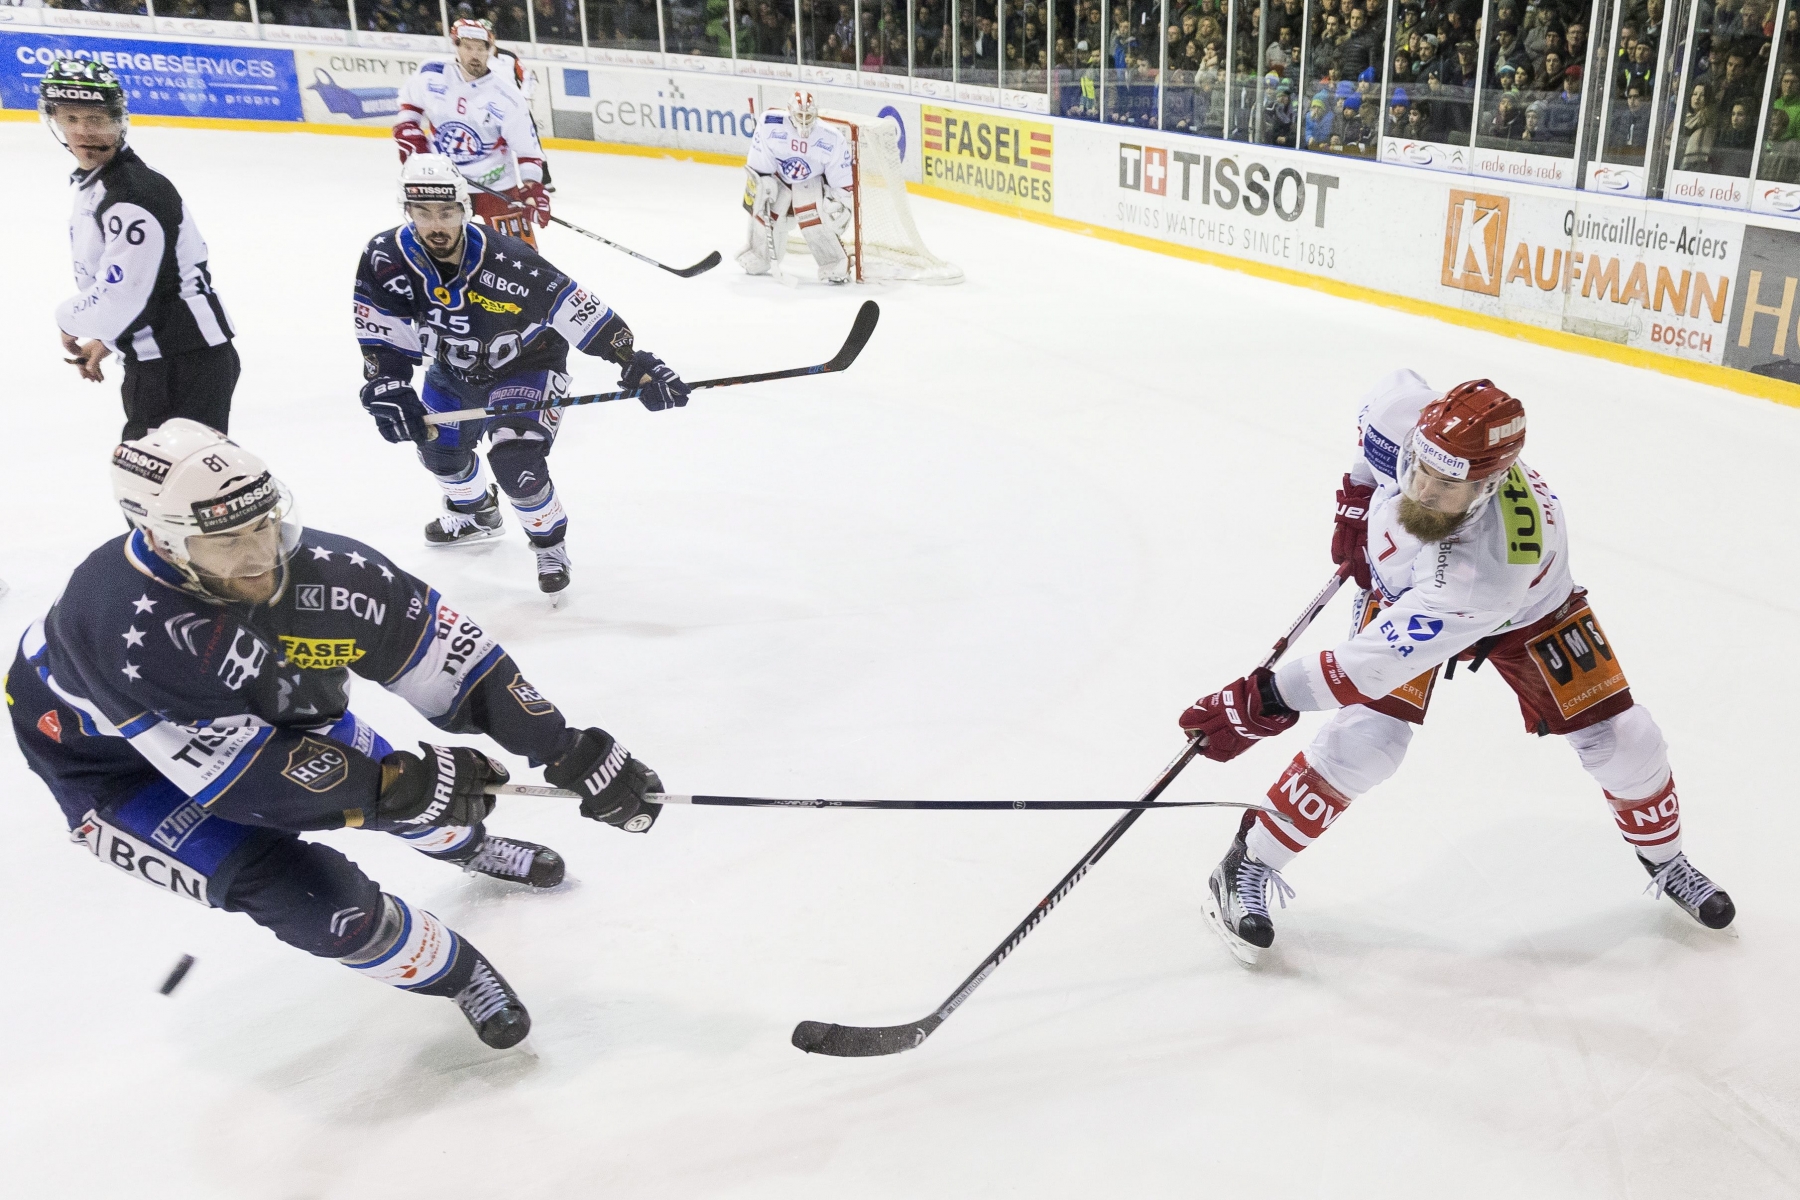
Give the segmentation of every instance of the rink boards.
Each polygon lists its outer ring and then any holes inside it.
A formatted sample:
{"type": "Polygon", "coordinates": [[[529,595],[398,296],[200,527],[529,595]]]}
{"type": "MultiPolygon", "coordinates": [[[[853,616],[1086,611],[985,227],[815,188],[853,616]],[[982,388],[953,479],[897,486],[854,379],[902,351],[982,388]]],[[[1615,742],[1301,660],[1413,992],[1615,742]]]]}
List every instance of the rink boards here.
{"type": "MultiPolygon", "coordinates": [[[[1800,405],[1800,223],[1785,218],[1522,184],[889,93],[810,84],[824,108],[885,117],[897,123],[907,184],[922,194],[1007,214],[1682,376],[1800,405]]],[[[411,37],[406,48],[169,40],[126,27],[98,35],[0,21],[0,104],[29,110],[44,66],[59,54],[101,58],[120,73],[139,116],[381,130],[394,122],[399,85],[433,53],[411,37]]],[[[537,60],[526,63],[536,82],[532,103],[540,128],[562,144],[669,150],[720,161],[741,158],[761,112],[782,105],[796,81],[621,65],[537,60]]],[[[1180,306],[1180,297],[1155,296],[1157,306],[1180,306]]]]}

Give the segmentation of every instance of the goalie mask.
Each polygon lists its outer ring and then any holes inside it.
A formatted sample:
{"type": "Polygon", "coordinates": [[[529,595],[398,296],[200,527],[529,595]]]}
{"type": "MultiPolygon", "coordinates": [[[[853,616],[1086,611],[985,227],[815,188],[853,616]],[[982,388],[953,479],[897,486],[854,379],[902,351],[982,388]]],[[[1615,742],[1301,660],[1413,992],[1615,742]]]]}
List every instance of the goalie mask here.
{"type": "Polygon", "coordinates": [[[1473,514],[1489,502],[1522,452],[1527,424],[1522,403],[1484,378],[1460,384],[1423,410],[1416,425],[1406,436],[1399,462],[1398,481],[1404,495],[1424,507],[1446,515],[1473,514]]]}
{"type": "Polygon", "coordinates": [[[809,138],[816,125],[818,114],[816,102],[810,91],[798,90],[793,94],[788,113],[788,122],[796,134],[803,139],[809,138]]]}
{"type": "Polygon", "coordinates": [[[285,582],[285,565],[302,535],[290,493],[260,459],[216,431],[196,421],[177,417],[150,431],[144,438],[119,443],[113,454],[112,477],[114,495],[132,526],[144,534],[157,556],[181,574],[190,589],[216,599],[268,603],[279,595],[285,582]]]}

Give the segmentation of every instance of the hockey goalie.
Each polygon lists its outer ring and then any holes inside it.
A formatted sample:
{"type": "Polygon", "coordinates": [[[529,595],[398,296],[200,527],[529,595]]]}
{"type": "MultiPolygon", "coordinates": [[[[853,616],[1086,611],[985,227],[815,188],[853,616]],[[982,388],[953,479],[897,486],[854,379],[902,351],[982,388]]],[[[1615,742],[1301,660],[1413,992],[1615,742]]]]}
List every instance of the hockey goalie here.
{"type": "Polygon", "coordinates": [[[856,177],[852,160],[853,142],[845,132],[819,120],[816,103],[810,91],[795,91],[788,111],[767,111],[752,141],[746,165],[748,177],[743,203],[749,214],[748,243],[737,259],[750,275],[769,274],[785,256],[789,232],[796,225],[816,263],[821,282],[846,285],[851,279],[849,257],[827,209],[835,204],[839,213],[853,208],[856,177]]]}

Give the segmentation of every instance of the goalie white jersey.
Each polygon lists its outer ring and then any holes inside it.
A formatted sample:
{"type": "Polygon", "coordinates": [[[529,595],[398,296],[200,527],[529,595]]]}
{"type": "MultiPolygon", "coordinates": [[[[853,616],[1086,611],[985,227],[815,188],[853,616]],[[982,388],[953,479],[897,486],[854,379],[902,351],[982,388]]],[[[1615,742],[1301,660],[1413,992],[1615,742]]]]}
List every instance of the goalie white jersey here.
{"type": "Polygon", "coordinates": [[[849,136],[824,121],[817,122],[810,137],[802,138],[793,130],[784,111],[766,113],[754,136],[747,160],[748,169],[760,175],[774,176],[794,190],[821,178],[832,193],[850,191],[855,184],[849,136]]]}
{"type": "Polygon", "coordinates": [[[426,61],[400,90],[400,115],[395,124],[420,123],[428,130],[433,150],[449,158],[466,178],[494,189],[509,190],[526,181],[542,181],[543,151],[532,121],[528,100],[517,86],[509,69],[493,70],[476,80],[468,79],[454,59],[426,61]]]}

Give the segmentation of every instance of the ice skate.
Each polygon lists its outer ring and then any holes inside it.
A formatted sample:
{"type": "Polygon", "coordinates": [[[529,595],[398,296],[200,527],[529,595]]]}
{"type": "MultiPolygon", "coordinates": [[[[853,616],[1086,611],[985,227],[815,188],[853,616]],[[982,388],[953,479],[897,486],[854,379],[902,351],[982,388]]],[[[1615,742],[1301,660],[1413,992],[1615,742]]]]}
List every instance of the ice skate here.
{"type": "Polygon", "coordinates": [[[1286,898],[1294,894],[1278,871],[1249,856],[1241,833],[1211,875],[1204,900],[1206,912],[1210,922],[1234,957],[1245,966],[1255,966],[1260,954],[1274,942],[1274,931],[1267,905],[1271,887],[1284,908],[1286,898]]]}
{"type": "Polygon", "coordinates": [[[465,943],[465,951],[477,953],[477,959],[468,983],[453,998],[484,1044],[496,1050],[514,1047],[528,1035],[531,1025],[529,1013],[509,984],[479,953],[465,943]]]}
{"type": "Polygon", "coordinates": [[[557,852],[539,844],[502,837],[489,833],[467,859],[450,858],[446,861],[458,862],[465,870],[538,889],[553,889],[564,880],[565,862],[557,852]]]}
{"type": "Polygon", "coordinates": [[[533,546],[537,558],[538,585],[541,591],[552,598],[552,607],[560,607],[566,598],[563,594],[571,583],[571,563],[566,544],[560,542],[552,546],[533,546]]]}
{"type": "Polygon", "coordinates": [[[446,498],[444,502],[444,514],[427,523],[424,529],[425,541],[432,546],[447,546],[477,542],[500,536],[504,533],[504,522],[499,508],[496,488],[490,487],[486,496],[471,511],[456,507],[446,498]]]}
{"type": "Polygon", "coordinates": [[[1653,879],[1648,890],[1657,895],[1666,895],[1694,919],[1708,929],[1723,930],[1731,924],[1735,916],[1735,906],[1730,896],[1690,863],[1684,854],[1679,854],[1664,864],[1656,864],[1639,855],[1640,862],[1653,879]]]}

